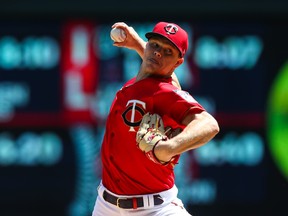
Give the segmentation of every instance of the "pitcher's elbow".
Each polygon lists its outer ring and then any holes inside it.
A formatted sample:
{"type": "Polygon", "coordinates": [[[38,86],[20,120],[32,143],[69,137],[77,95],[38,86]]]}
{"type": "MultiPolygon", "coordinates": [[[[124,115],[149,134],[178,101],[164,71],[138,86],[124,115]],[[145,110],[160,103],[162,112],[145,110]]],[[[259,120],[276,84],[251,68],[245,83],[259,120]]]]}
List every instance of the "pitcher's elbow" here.
{"type": "Polygon", "coordinates": [[[220,128],[218,123],[215,119],[211,126],[212,130],[212,132],[214,135],[215,136],[220,132],[220,128]]]}

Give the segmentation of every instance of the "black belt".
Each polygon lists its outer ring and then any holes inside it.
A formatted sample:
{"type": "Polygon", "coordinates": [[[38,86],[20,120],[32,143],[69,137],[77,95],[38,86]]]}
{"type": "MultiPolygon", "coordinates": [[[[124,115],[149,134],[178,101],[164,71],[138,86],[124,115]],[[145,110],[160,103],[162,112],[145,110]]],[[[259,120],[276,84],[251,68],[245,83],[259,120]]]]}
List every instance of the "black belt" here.
{"type": "MultiPolygon", "coordinates": [[[[118,207],[125,209],[136,209],[142,207],[144,207],[144,204],[143,197],[125,198],[121,198],[113,195],[104,190],[103,196],[104,200],[118,207]]],[[[157,195],[153,195],[154,203],[154,205],[159,205],[163,203],[164,202],[162,197],[158,194],[157,195]]]]}

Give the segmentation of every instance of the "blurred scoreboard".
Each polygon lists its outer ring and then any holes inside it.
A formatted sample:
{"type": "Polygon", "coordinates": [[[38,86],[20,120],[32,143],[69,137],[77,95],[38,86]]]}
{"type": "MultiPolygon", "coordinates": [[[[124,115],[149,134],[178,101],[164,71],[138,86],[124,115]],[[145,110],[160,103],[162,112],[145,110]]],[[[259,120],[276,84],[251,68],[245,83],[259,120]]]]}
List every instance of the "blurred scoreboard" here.
{"type": "Polygon", "coordinates": [[[96,87],[98,71],[97,72],[98,60],[94,53],[93,40],[94,30],[92,25],[88,23],[78,25],[69,23],[63,27],[56,23],[32,23],[5,23],[0,31],[0,72],[1,76],[0,81],[0,124],[17,126],[18,125],[25,126],[30,125],[35,126],[44,125],[60,125],[72,121],[92,121],[89,114],[89,104],[91,95],[94,93],[96,87]]]}
{"type": "MultiPolygon", "coordinates": [[[[59,42],[60,38],[59,31],[59,27],[51,25],[45,26],[29,23],[1,23],[0,38],[0,72],[1,76],[0,81],[0,119],[1,125],[15,121],[22,123],[20,119],[30,114],[39,113],[55,114],[59,112],[61,107],[60,100],[60,73],[59,75],[61,49],[59,42]]],[[[29,122],[28,119],[23,119],[24,125],[29,122]]]]}
{"type": "MultiPolygon", "coordinates": [[[[34,21],[22,21],[0,22],[0,174],[0,215],[47,215],[87,216],[91,214],[97,193],[96,189],[101,178],[100,147],[110,106],[116,92],[128,80],[137,74],[141,61],[136,52],[128,49],[113,47],[109,34],[112,23],[99,23],[89,20],[74,20],[62,22],[34,21]],[[12,208],[17,205],[18,209],[12,208]]],[[[183,89],[190,92],[219,122],[221,132],[208,144],[196,150],[183,154],[175,170],[179,195],[191,214],[200,215],[267,215],[273,212],[269,210],[277,206],[278,215],[283,215],[282,204],[288,191],[284,172],[281,168],[285,162],[276,159],[267,136],[270,134],[266,116],[269,105],[269,93],[276,75],[285,64],[288,54],[283,44],[288,35],[282,34],[278,41],[276,36],[280,34],[282,27],[258,22],[192,22],[179,20],[179,24],[187,30],[190,36],[189,48],[185,61],[176,71],[183,89]],[[278,193],[277,203],[270,197],[278,193]]],[[[155,23],[149,22],[127,22],[144,38],[144,34],[152,29],[155,23]]]]}

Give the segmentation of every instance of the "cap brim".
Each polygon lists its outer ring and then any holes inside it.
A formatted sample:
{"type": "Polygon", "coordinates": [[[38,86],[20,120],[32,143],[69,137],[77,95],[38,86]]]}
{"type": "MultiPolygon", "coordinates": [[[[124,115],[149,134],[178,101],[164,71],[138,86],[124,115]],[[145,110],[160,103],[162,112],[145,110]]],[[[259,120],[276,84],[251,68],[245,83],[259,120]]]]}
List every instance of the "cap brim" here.
{"type": "Polygon", "coordinates": [[[145,36],[148,40],[149,39],[154,36],[160,36],[165,38],[169,40],[179,51],[181,55],[182,58],[183,56],[183,55],[181,51],[175,43],[169,38],[161,34],[153,32],[149,32],[145,34],[145,36]]]}
{"type": "Polygon", "coordinates": [[[149,32],[145,34],[145,36],[148,40],[149,39],[154,35],[154,36],[157,35],[164,36],[162,35],[157,33],[151,32],[149,32]]]}

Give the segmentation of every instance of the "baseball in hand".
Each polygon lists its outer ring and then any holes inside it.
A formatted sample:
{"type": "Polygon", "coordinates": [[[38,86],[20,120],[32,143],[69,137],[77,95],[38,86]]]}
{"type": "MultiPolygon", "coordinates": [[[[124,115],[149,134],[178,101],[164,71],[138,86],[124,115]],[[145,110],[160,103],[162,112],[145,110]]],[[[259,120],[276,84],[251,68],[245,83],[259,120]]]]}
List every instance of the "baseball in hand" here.
{"type": "Polygon", "coordinates": [[[126,38],[127,36],[124,30],[120,28],[113,28],[110,33],[110,36],[113,41],[118,42],[123,42],[126,38]]]}

